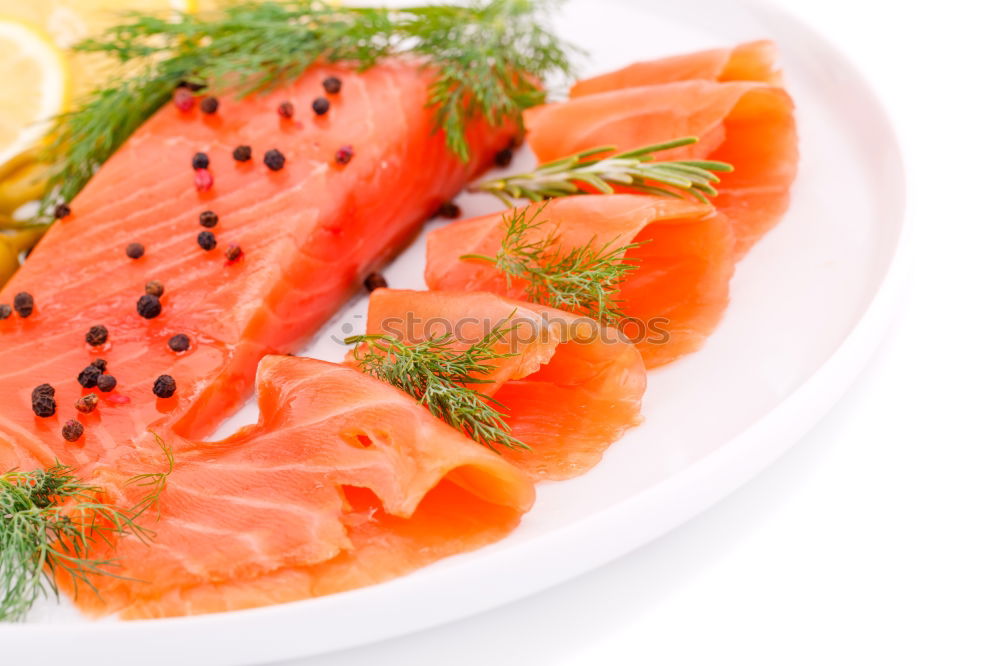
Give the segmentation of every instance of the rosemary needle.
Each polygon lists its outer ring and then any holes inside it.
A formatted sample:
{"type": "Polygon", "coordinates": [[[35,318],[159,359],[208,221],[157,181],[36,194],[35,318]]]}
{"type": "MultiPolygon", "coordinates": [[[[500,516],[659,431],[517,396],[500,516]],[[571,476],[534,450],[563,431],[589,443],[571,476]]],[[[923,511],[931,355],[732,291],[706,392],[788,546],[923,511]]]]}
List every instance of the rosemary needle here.
{"type": "Polygon", "coordinates": [[[473,439],[496,451],[498,447],[529,449],[527,445],[513,437],[501,411],[504,406],[493,398],[474,389],[470,385],[491,383],[485,376],[493,369],[488,362],[515,355],[496,351],[494,344],[510,331],[509,318],[493,328],[484,339],[465,349],[456,349],[454,336],[446,334],[413,344],[406,344],[393,337],[385,335],[362,335],[349,337],[345,342],[355,346],[353,354],[362,371],[400,389],[414,397],[434,415],[473,439]]]}
{"type": "Polygon", "coordinates": [[[653,159],[656,153],[693,144],[699,140],[694,137],[688,137],[614,154],[615,146],[598,147],[541,165],[531,172],[484,181],[470,187],[474,191],[487,192],[496,196],[510,207],[516,199],[527,199],[535,202],[555,197],[585,193],[594,190],[599,193],[613,193],[616,187],[626,187],[637,192],[678,197],[687,192],[702,202],[718,193],[712,185],[720,180],[713,172],[732,172],[732,166],[723,162],[690,160],[666,161],[653,159]]]}

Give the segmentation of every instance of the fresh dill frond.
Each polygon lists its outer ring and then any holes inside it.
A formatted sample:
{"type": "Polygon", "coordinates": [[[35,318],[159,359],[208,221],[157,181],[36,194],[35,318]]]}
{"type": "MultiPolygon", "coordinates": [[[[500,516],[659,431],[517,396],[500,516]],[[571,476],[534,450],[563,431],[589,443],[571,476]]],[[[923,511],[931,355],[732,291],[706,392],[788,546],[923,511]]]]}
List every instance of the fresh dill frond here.
{"type": "Polygon", "coordinates": [[[432,5],[400,9],[358,8],[309,0],[253,1],[230,5],[221,11],[202,14],[176,13],[158,16],[131,13],[125,22],[75,47],[82,52],[109,54],[122,65],[118,78],[95,92],[75,110],[58,118],[49,155],[57,164],[41,211],[47,216],[57,201],[71,201],[96,171],[144,121],[169,100],[179,82],[208,87],[208,91],[245,95],[270,89],[292,80],[316,62],[348,62],[362,71],[389,56],[410,54],[436,72],[427,103],[436,110],[436,119],[450,149],[466,161],[470,157],[464,129],[472,118],[482,117],[495,126],[508,121],[520,122],[520,111],[544,100],[543,79],[570,73],[569,49],[544,26],[550,0],[492,0],[464,6],[432,5]]]}
{"type": "Polygon", "coordinates": [[[409,345],[389,335],[362,335],[349,337],[345,342],[355,346],[353,353],[362,371],[404,391],[415,398],[434,415],[478,442],[496,451],[496,446],[525,449],[530,447],[513,437],[501,411],[505,407],[493,398],[474,389],[472,385],[490,383],[491,361],[515,355],[498,352],[493,346],[511,330],[506,320],[496,326],[480,341],[464,349],[456,349],[454,335],[446,334],[409,345]]]}
{"type": "Polygon", "coordinates": [[[657,195],[678,197],[689,194],[702,202],[707,202],[707,197],[719,194],[712,185],[720,180],[714,172],[731,172],[734,168],[725,162],[692,160],[653,160],[656,153],[693,144],[699,140],[695,137],[687,137],[664,143],[655,144],[616,154],[614,145],[598,147],[538,166],[531,172],[483,181],[471,187],[472,191],[488,192],[499,198],[508,206],[514,206],[515,199],[527,199],[535,202],[556,197],[592,192],[608,194],[615,192],[615,187],[626,187],[633,191],[657,195]]]}
{"type": "Polygon", "coordinates": [[[34,603],[48,593],[59,594],[55,579],[58,574],[68,575],[74,589],[82,584],[94,588],[92,576],[113,575],[108,569],[115,563],[111,560],[91,558],[93,548],[99,542],[110,544],[116,535],[131,534],[145,540],[146,532],[134,522],[134,517],[105,502],[101,488],[81,482],[69,467],[57,463],[48,468],[29,472],[11,471],[0,475],[0,621],[14,621],[23,619],[34,603]]]}
{"type": "Polygon", "coordinates": [[[460,259],[485,261],[495,264],[496,269],[505,274],[509,287],[516,278],[525,282],[527,300],[559,309],[586,315],[604,324],[615,325],[624,315],[620,308],[620,301],[615,298],[623,280],[638,266],[624,257],[629,250],[639,247],[638,243],[619,244],[613,240],[597,246],[595,239],[582,246],[566,249],[562,248],[557,226],[544,235],[533,233],[549,222],[545,219],[539,219],[545,208],[544,204],[535,208],[529,217],[529,207],[514,209],[504,217],[505,230],[500,249],[494,257],[473,254],[463,255],[460,259]]]}
{"type": "Polygon", "coordinates": [[[166,470],[162,472],[154,472],[135,475],[126,481],[125,486],[134,485],[149,488],[147,493],[130,511],[131,518],[136,519],[159,502],[163,492],[166,488],[168,477],[174,472],[175,460],[172,450],[156,432],[149,431],[164,454],[166,461],[166,470]]]}

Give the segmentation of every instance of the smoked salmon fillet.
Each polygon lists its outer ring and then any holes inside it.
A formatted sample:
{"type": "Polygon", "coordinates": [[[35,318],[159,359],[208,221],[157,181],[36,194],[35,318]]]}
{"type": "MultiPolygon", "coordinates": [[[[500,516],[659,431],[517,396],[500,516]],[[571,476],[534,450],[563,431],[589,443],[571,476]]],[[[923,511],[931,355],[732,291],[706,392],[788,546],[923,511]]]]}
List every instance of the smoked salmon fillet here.
{"type": "Polygon", "coordinates": [[[57,221],[12,280],[0,292],[0,303],[13,303],[20,292],[30,293],[35,304],[30,316],[0,319],[0,346],[9,360],[0,373],[0,468],[32,469],[57,459],[86,475],[88,465],[142,444],[147,428],[188,438],[203,438],[248,397],[259,358],[298,349],[356,290],[363,278],[406,244],[425,220],[509,144],[515,130],[470,120],[467,136],[472,158],[464,164],[449,151],[426,102],[434,71],[401,60],[385,62],[360,73],[344,66],[314,66],[292,84],[265,95],[239,99],[224,96],[213,115],[168,104],[137,130],[73,201],[71,214],[57,221]],[[80,386],[78,374],[99,358],[118,385],[108,392],[80,386]],[[32,389],[45,382],[55,389],[56,414],[42,419],[32,412],[32,389]],[[338,76],[343,84],[325,116],[312,113],[310,101],[324,94],[323,79],[338,76]],[[76,417],[85,427],[83,438],[69,443],[59,434],[63,422],[76,417]],[[177,390],[170,398],[153,395],[154,381],[163,374],[174,378],[177,390]],[[73,403],[89,392],[100,397],[95,411],[78,415],[73,403]],[[145,295],[148,282],[156,280],[164,289],[157,309],[145,295]],[[106,328],[107,341],[92,347],[84,338],[94,326],[106,328]],[[187,336],[186,350],[176,351],[167,344],[177,335],[187,336]],[[126,255],[126,247],[136,242],[145,248],[138,259],[126,255]],[[249,146],[250,158],[242,162],[233,155],[238,146],[249,146]],[[295,107],[288,119],[275,110],[285,100],[295,107]],[[208,169],[193,170],[204,158],[208,169]]]}
{"type": "Polygon", "coordinates": [[[734,166],[734,172],[720,174],[719,193],[711,202],[729,218],[734,228],[737,258],[743,256],[754,243],[778,222],[790,203],[789,189],[796,175],[798,160],[797,133],[792,99],[784,89],[769,82],[775,81],[770,58],[757,58],[758,66],[751,66],[755,54],[772,52],[765,42],[748,52],[730,59],[733,66],[739,65],[739,75],[720,74],[717,81],[706,77],[699,62],[710,57],[718,61],[719,52],[714,51],[644,64],[637,70],[627,69],[578,83],[571,100],[537,107],[526,112],[527,141],[540,162],[547,162],[588,149],[612,144],[622,151],[688,136],[699,137],[699,144],[663,153],[663,159],[703,159],[726,162],[734,166]],[[734,79],[758,75],[764,82],[734,79]]]}
{"type": "Polygon", "coordinates": [[[780,85],[783,79],[775,63],[778,48],[771,40],[758,40],[727,48],[713,49],[666,57],[659,59],[634,63],[618,70],[579,81],[570,88],[570,98],[634,87],[692,80],[727,81],[753,81],[780,85]]]}
{"type": "MultiPolygon", "coordinates": [[[[76,604],[92,616],[119,611],[124,618],[159,617],[245,608],[318,596],[379,582],[455,553],[478,548],[507,534],[534,502],[534,488],[526,476],[498,456],[433,417],[411,397],[348,366],[289,356],[266,356],[260,364],[255,385],[261,414],[258,422],[219,442],[192,442],[165,431],[164,441],[176,460],[157,501],[141,519],[156,535],[146,543],[130,535],[119,539],[107,555],[115,564],[112,576],[93,576],[96,591],[81,589],[76,604]]],[[[94,478],[125,507],[139,500],[149,487],[127,483],[132,476],[166,471],[167,461],[150,446],[134,450],[95,470],[94,478]]]]}
{"type": "Polygon", "coordinates": [[[492,348],[499,353],[511,355],[494,361],[492,371],[482,378],[489,382],[475,385],[476,390],[497,400],[514,437],[531,450],[499,447],[501,457],[537,480],[562,480],[582,474],[598,463],[604,451],[630,427],[639,424],[641,399],[647,382],[641,356],[616,328],[603,327],[593,320],[535,304],[511,300],[491,293],[378,289],[370,297],[367,328],[368,335],[390,335],[410,344],[447,334],[454,336],[456,348],[463,349],[481,341],[494,327],[511,328],[492,348]]]}
{"type": "MultiPolygon", "coordinates": [[[[591,243],[598,247],[610,242],[614,248],[637,242],[639,247],[627,251],[626,260],[638,266],[623,281],[619,297],[625,317],[621,331],[635,342],[648,367],[659,366],[700,348],[721,318],[728,303],[729,283],[734,267],[734,247],[732,229],[725,216],[714,211],[710,205],[685,200],[644,195],[614,194],[569,196],[529,206],[525,214],[544,222],[524,240],[531,242],[557,232],[560,246],[567,249],[591,243]]],[[[516,278],[509,281],[492,263],[459,257],[470,254],[494,256],[500,249],[510,211],[456,222],[435,230],[428,236],[425,278],[430,289],[451,290],[486,290],[516,299],[525,297],[525,281],[516,278]]]]}

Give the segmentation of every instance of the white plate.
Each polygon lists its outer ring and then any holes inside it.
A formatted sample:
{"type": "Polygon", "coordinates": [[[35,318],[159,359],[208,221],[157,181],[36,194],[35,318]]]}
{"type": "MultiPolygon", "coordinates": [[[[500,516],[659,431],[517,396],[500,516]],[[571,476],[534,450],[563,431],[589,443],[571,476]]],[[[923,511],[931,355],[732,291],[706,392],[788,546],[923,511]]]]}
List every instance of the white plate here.
{"type": "MultiPolygon", "coordinates": [[[[584,73],[593,73],[664,54],[769,36],[779,43],[789,88],[798,105],[802,160],[791,209],[782,224],[761,241],[738,267],[725,320],[701,352],[651,374],[644,406],[645,422],[612,447],[601,464],[579,480],[540,486],[538,503],[511,537],[477,552],[447,559],[404,578],[335,596],[241,612],[155,621],[90,623],[77,619],[69,604],[39,609],[30,624],[0,626],[0,645],[5,657],[44,653],[48,663],[105,664],[127,659],[145,664],[249,664],[301,656],[373,642],[467,616],[532,593],[592,569],[676,527],[726,495],[772,462],[828,410],[857,374],[884,330],[900,269],[894,258],[901,239],[904,201],[901,158],[891,128],[874,95],[844,58],[812,31],[772,9],[726,0],[635,0],[612,3],[601,0],[568,2],[558,17],[563,34],[592,52],[584,73]]],[[[329,338],[361,327],[366,304],[358,300],[327,328],[306,354],[338,361],[344,350],[329,338]]],[[[391,286],[422,287],[423,241],[408,250],[387,272],[391,286]]],[[[495,209],[493,200],[468,196],[459,201],[467,215],[495,209]]],[[[226,431],[256,418],[251,406],[227,424],[226,431]]],[[[523,154],[512,168],[529,167],[531,158],[523,154]]]]}

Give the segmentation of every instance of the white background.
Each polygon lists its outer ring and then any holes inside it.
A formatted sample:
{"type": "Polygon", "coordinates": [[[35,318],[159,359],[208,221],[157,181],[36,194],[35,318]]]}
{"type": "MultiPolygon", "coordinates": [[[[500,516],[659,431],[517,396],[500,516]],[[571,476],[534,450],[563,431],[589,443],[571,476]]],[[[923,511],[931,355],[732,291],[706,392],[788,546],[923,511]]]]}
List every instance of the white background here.
{"type": "Polygon", "coordinates": [[[843,401],[791,453],[730,498],[672,534],[600,570],[529,599],[462,622],[365,648],[293,663],[297,666],[348,665],[604,666],[622,664],[1000,664],[1000,210],[1000,16],[993,0],[908,1],[874,0],[776,0],[778,4],[822,32],[862,69],[884,100],[903,144],[908,177],[911,279],[892,330],[869,367],[843,401]]]}

